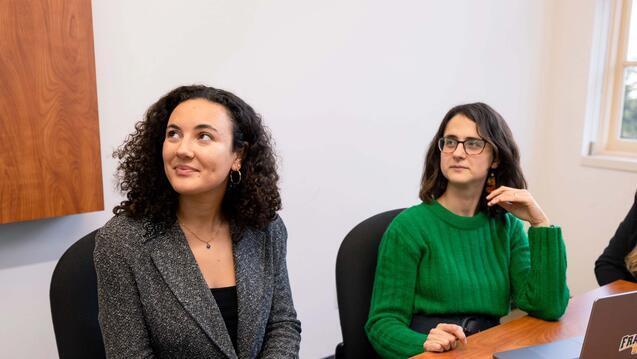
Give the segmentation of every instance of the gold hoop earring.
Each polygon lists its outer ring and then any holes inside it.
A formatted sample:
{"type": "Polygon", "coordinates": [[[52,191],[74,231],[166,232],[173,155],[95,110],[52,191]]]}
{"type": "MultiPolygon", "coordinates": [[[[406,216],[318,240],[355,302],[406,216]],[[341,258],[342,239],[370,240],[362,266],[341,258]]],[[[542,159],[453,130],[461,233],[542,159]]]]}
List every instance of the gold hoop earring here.
{"type": "Polygon", "coordinates": [[[240,183],[242,179],[242,175],[240,171],[241,170],[231,170],[229,177],[229,178],[231,185],[236,186],[240,183]],[[237,174],[239,175],[234,175],[237,174]]]}

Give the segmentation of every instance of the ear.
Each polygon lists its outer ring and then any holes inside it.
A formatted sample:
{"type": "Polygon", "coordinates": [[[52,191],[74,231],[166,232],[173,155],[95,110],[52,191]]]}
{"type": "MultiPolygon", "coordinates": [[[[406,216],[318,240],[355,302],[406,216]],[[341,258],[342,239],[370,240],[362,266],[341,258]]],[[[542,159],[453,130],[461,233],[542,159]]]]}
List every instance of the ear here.
{"type": "Polygon", "coordinates": [[[497,160],[498,159],[494,160],[491,164],[490,168],[492,169],[496,169],[499,165],[499,161],[497,160]]]}
{"type": "Polygon", "coordinates": [[[239,171],[241,168],[241,159],[237,157],[233,162],[231,169],[234,171],[239,171]]]}
{"type": "Polygon", "coordinates": [[[243,148],[235,152],[235,158],[232,165],[232,170],[237,171],[239,171],[241,167],[241,163],[243,158],[244,153],[244,149],[243,148]]]}

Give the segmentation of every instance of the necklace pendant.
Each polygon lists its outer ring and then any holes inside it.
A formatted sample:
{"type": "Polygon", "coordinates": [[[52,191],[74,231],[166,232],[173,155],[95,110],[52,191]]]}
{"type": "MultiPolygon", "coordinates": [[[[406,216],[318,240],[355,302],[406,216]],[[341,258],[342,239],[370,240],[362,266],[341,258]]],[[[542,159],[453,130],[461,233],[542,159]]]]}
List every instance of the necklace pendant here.
{"type": "Polygon", "coordinates": [[[211,247],[211,246],[208,242],[206,245],[207,250],[208,249],[212,248],[211,247]]]}

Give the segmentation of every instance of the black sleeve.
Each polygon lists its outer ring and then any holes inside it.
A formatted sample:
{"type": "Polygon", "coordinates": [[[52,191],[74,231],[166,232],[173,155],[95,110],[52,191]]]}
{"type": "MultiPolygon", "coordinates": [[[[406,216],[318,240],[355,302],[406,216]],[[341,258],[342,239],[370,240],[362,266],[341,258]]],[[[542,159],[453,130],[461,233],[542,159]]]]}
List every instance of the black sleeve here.
{"type": "Polygon", "coordinates": [[[624,220],[619,226],[615,234],[611,239],[607,247],[595,263],[595,273],[599,285],[604,285],[620,279],[636,282],[637,280],[627,269],[624,261],[626,256],[637,244],[637,193],[632,207],[624,220]]]}

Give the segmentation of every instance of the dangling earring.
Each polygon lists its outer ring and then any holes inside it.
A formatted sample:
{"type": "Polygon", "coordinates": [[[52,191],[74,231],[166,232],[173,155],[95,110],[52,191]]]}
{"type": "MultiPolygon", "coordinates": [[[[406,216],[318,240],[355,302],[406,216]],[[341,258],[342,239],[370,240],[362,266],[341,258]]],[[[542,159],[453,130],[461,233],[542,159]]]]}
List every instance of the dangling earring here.
{"type": "Polygon", "coordinates": [[[236,186],[240,183],[242,179],[242,175],[240,171],[241,170],[236,170],[232,169],[230,173],[229,178],[231,185],[236,186]]]}
{"type": "Polygon", "coordinates": [[[489,173],[489,175],[486,182],[485,190],[488,194],[489,193],[493,192],[496,188],[496,181],[495,177],[494,172],[490,170],[489,173]]]}

